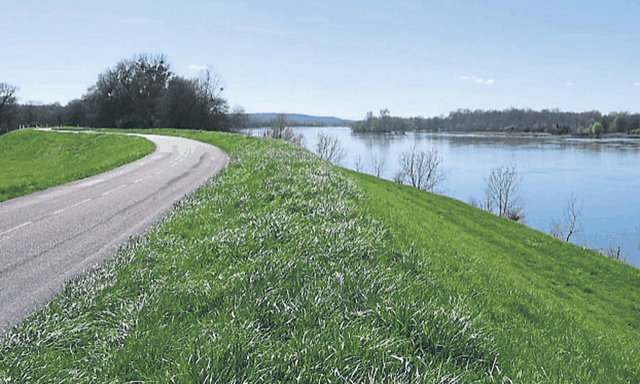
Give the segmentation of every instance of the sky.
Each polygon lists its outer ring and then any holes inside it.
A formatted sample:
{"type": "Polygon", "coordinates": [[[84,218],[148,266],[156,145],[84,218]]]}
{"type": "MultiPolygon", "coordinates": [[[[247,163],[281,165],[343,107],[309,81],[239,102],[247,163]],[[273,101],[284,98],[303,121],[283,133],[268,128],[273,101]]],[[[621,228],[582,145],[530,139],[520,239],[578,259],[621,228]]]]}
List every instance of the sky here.
{"type": "Polygon", "coordinates": [[[460,108],[501,110],[510,108],[555,109],[578,112],[591,110],[640,112],[640,0],[567,1],[549,0],[529,1],[499,0],[385,0],[209,1],[205,0],[17,1],[3,0],[0,30],[0,81],[19,87],[18,102],[62,103],[79,98],[96,82],[99,74],[140,53],[165,54],[177,76],[195,78],[201,68],[210,67],[223,79],[225,97],[231,106],[241,105],[248,113],[279,112],[363,119],[367,112],[388,108],[393,116],[441,116],[460,108]]]}

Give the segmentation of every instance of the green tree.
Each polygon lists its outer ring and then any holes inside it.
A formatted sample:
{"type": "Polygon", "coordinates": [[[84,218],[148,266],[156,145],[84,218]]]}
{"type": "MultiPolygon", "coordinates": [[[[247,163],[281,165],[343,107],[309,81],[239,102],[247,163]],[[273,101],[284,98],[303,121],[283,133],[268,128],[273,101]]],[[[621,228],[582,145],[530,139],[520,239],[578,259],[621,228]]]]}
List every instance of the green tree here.
{"type": "Polygon", "coordinates": [[[604,130],[603,126],[600,122],[596,122],[592,125],[591,129],[591,133],[599,137],[603,134],[604,130]]]}
{"type": "Polygon", "coordinates": [[[628,131],[628,125],[626,117],[626,113],[617,113],[613,121],[610,125],[610,129],[609,130],[610,132],[614,132],[623,133],[628,131]]]}

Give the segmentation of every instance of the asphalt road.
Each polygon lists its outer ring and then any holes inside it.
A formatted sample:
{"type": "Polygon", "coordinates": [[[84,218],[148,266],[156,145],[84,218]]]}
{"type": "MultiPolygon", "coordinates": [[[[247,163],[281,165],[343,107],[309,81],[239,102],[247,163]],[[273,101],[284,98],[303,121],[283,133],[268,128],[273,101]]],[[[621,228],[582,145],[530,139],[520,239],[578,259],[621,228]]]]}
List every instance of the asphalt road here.
{"type": "Polygon", "coordinates": [[[203,184],[228,164],[228,156],[218,148],[189,139],[151,135],[142,135],[156,144],[155,152],[135,162],[105,173],[19,198],[0,203],[0,337],[35,308],[53,297],[65,281],[95,266],[110,255],[132,235],[142,233],[177,201],[203,184]]]}

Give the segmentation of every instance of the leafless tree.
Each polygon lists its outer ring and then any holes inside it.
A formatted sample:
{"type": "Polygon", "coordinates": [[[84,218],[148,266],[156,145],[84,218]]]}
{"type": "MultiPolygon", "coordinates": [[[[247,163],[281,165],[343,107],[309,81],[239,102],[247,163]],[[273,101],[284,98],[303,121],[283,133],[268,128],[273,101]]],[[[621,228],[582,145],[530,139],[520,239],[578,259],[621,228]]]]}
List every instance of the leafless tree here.
{"type": "Polygon", "coordinates": [[[362,156],[359,154],[358,154],[355,159],[355,169],[357,172],[361,172],[362,170],[362,156]]]}
{"type": "Polygon", "coordinates": [[[39,123],[39,117],[38,110],[43,104],[43,102],[30,100],[25,103],[22,107],[22,111],[21,112],[23,121],[25,121],[27,126],[30,127],[32,126],[37,127],[39,123]]]}
{"type": "Polygon", "coordinates": [[[630,260],[630,251],[623,255],[621,246],[614,246],[610,245],[606,248],[598,250],[602,255],[608,258],[623,262],[623,263],[634,266],[636,265],[630,260]]]}
{"type": "Polygon", "coordinates": [[[402,171],[399,171],[394,174],[393,179],[394,182],[400,184],[404,184],[406,176],[402,171]]]}
{"type": "Polygon", "coordinates": [[[550,234],[555,237],[569,242],[571,236],[580,233],[582,229],[577,223],[578,219],[581,215],[583,207],[577,203],[577,198],[574,192],[572,193],[567,202],[567,206],[564,212],[564,221],[562,222],[556,219],[552,220],[550,234]]]}
{"type": "Polygon", "coordinates": [[[286,114],[278,114],[272,122],[271,128],[267,129],[262,136],[288,141],[298,146],[304,146],[304,136],[301,134],[296,134],[291,127],[288,126],[289,121],[286,114]]]}
{"type": "Polygon", "coordinates": [[[485,191],[487,200],[485,209],[498,215],[516,221],[522,221],[524,217],[522,199],[519,193],[520,180],[517,174],[516,167],[505,167],[501,166],[492,168],[489,175],[486,179],[486,187],[485,191]]]}
{"type": "Polygon", "coordinates": [[[317,137],[316,150],[316,154],[322,159],[330,162],[334,164],[339,165],[346,155],[347,153],[345,149],[341,145],[337,137],[320,132],[317,137]]]}
{"type": "Polygon", "coordinates": [[[563,224],[562,222],[556,219],[551,220],[551,224],[549,232],[550,235],[558,239],[564,240],[565,235],[564,231],[563,224]]]}
{"type": "Polygon", "coordinates": [[[378,157],[375,153],[372,157],[371,162],[373,173],[376,177],[380,178],[382,174],[384,171],[386,163],[384,157],[378,157]]]}
{"type": "Polygon", "coordinates": [[[232,128],[237,131],[239,131],[247,127],[248,121],[247,115],[243,107],[239,105],[235,105],[231,111],[231,118],[232,128]]]}
{"type": "Polygon", "coordinates": [[[410,150],[402,153],[399,160],[400,166],[400,172],[396,175],[399,181],[406,182],[412,186],[424,190],[432,192],[439,183],[444,180],[444,174],[441,168],[441,164],[442,160],[435,148],[428,151],[417,150],[415,146],[410,150]]]}
{"type": "Polygon", "coordinates": [[[208,66],[208,67],[200,72],[197,81],[199,93],[199,96],[208,108],[210,113],[214,114],[225,113],[228,111],[228,105],[226,100],[222,99],[222,93],[224,90],[223,82],[221,76],[208,66]]]}
{"type": "Polygon", "coordinates": [[[472,197],[469,198],[468,203],[471,206],[477,208],[484,209],[483,205],[482,204],[479,200],[472,196],[472,197]]]}
{"type": "Polygon", "coordinates": [[[382,131],[389,131],[390,129],[390,113],[389,109],[380,109],[380,127],[382,131]]]}
{"type": "Polygon", "coordinates": [[[11,108],[15,105],[16,101],[16,97],[15,95],[18,89],[16,86],[11,85],[7,83],[0,83],[0,131],[7,125],[6,129],[8,132],[8,116],[11,108]]]}

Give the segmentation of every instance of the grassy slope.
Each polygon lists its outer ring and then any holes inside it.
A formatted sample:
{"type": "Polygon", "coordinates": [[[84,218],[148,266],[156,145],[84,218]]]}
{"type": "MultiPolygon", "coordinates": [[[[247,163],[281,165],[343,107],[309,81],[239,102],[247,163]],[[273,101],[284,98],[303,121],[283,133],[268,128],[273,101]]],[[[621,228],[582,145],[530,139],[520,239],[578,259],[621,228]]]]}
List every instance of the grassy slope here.
{"type": "Polygon", "coordinates": [[[220,134],[162,131],[191,137],[218,145],[237,160],[216,179],[179,205],[149,235],[134,240],[95,272],[70,283],[54,302],[30,318],[0,345],[0,378],[52,382],[68,378],[74,381],[126,382],[132,380],[241,382],[264,379],[268,382],[366,381],[433,382],[447,381],[580,382],[634,382],[639,375],[640,271],[455,201],[321,163],[308,154],[280,142],[220,134]]]}
{"type": "Polygon", "coordinates": [[[101,173],[136,160],[154,151],[154,144],[142,138],[124,136],[44,132],[28,129],[16,131],[0,136],[0,202],[13,198],[101,173]]]}
{"type": "Polygon", "coordinates": [[[475,312],[482,314],[489,334],[495,337],[501,355],[500,364],[512,380],[521,374],[525,382],[550,378],[552,382],[634,382],[639,375],[640,357],[637,347],[640,343],[640,272],[636,269],[555,239],[537,231],[473,208],[456,200],[423,193],[414,189],[380,181],[372,177],[353,173],[354,177],[372,199],[370,210],[373,216],[386,223],[398,248],[414,242],[414,248],[424,250],[429,257],[431,270],[436,276],[441,295],[468,297],[475,312]]]}

